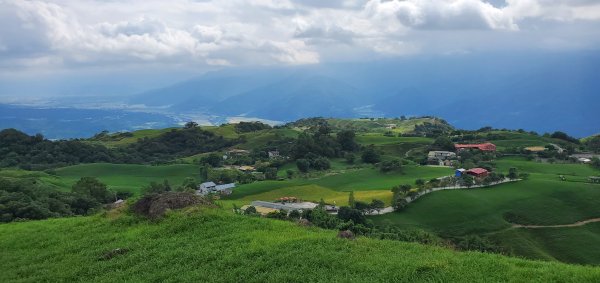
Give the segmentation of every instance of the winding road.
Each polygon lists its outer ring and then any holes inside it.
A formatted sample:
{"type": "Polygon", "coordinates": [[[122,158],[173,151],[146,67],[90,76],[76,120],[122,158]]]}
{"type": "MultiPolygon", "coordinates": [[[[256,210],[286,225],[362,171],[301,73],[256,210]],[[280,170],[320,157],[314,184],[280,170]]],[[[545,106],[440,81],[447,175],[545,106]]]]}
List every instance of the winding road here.
{"type": "Polygon", "coordinates": [[[549,225],[528,225],[514,224],[513,223],[512,228],[523,228],[532,229],[551,228],[560,228],[573,227],[577,227],[585,225],[591,223],[600,222],[600,218],[591,218],[593,219],[589,219],[569,224],[549,225]]]}

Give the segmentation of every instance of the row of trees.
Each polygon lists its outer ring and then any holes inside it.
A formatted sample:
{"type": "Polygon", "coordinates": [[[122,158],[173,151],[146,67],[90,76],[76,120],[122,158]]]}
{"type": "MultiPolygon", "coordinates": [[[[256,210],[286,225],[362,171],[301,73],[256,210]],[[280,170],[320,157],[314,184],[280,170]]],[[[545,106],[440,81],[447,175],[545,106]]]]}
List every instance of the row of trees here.
{"type": "Polygon", "coordinates": [[[40,219],[77,215],[87,215],[95,212],[105,204],[114,202],[118,198],[123,199],[132,195],[130,193],[114,191],[109,190],[106,185],[94,178],[88,177],[83,177],[72,188],[71,192],[62,192],[40,183],[36,180],[30,179],[15,180],[4,178],[0,178],[0,222],[9,222],[21,220],[40,219]]]}
{"type": "Polygon", "coordinates": [[[204,131],[199,128],[186,128],[178,130],[174,129],[157,137],[140,139],[136,142],[126,147],[111,149],[101,145],[88,143],[81,140],[66,140],[52,141],[45,139],[41,135],[31,136],[14,129],[8,129],[0,131],[0,167],[13,167],[18,166],[24,169],[30,170],[84,163],[106,162],[113,163],[142,163],[167,162],[177,158],[194,155],[199,153],[215,151],[235,144],[237,141],[225,139],[208,131],[204,131]]]}

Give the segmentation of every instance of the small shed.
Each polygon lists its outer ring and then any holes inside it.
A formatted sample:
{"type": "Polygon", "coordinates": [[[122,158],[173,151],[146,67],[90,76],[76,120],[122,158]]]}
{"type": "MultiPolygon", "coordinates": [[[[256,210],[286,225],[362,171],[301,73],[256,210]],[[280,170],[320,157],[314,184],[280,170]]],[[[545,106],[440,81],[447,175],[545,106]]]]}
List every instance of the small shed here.
{"type": "Polygon", "coordinates": [[[455,173],[455,177],[462,177],[462,176],[466,171],[466,169],[460,168],[461,169],[456,169],[455,173]]]}

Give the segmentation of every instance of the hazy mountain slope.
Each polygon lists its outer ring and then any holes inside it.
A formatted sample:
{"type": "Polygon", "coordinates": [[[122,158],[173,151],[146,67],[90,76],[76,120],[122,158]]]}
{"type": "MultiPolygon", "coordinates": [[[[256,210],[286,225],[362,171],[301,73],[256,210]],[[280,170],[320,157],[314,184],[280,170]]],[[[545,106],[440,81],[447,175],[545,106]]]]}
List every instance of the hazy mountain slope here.
{"type": "Polygon", "coordinates": [[[354,115],[354,108],[360,106],[364,103],[359,91],[351,86],[344,83],[328,77],[307,75],[302,74],[288,77],[276,83],[228,98],[211,109],[213,113],[225,115],[243,115],[278,120],[294,120],[305,117],[326,115],[340,117],[350,117],[354,115]]]}
{"type": "Polygon", "coordinates": [[[170,117],[164,115],[158,114],[117,110],[81,109],[67,108],[41,108],[6,105],[0,104],[0,129],[11,128],[16,128],[28,134],[35,134],[40,133],[50,139],[67,138],[77,138],[90,137],[99,132],[105,130],[113,132],[118,131],[152,128],[163,128],[177,125],[177,121],[170,117]]]}

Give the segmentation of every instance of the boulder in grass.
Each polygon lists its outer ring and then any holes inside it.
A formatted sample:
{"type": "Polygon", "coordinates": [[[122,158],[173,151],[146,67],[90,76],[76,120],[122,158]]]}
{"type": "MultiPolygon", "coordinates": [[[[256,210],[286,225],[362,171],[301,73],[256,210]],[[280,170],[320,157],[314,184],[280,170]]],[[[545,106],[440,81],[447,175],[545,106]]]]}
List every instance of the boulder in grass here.
{"type": "Polygon", "coordinates": [[[353,232],[349,230],[348,230],[339,231],[339,232],[337,236],[339,238],[353,240],[355,239],[355,236],[353,232]]]}

